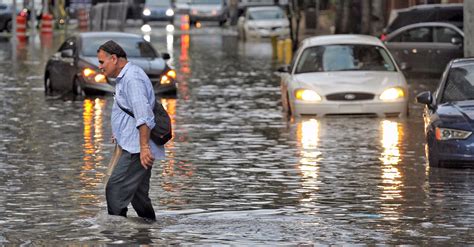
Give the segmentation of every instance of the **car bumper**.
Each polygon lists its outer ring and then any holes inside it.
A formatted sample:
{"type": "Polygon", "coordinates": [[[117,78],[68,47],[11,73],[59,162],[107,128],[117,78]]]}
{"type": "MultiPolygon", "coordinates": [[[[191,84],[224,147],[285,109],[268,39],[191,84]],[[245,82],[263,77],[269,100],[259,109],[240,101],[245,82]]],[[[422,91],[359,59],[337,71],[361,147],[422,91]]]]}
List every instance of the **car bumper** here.
{"type": "Polygon", "coordinates": [[[178,83],[174,82],[169,84],[163,84],[157,83],[153,86],[156,94],[167,93],[176,93],[177,91],[177,84],[178,83]]]}
{"type": "Polygon", "coordinates": [[[152,21],[167,21],[172,22],[174,18],[174,16],[155,16],[151,15],[149,16],[144,16],[142,17],[143,21],[147,22],[152,21]]]}
{"type": "Polygon", "coordinates": [[[285,37],[289,36],[289,29],[287,28],[281,28],[283,29],[271,30],[264,29],[254,30],[249,30],[248,33],[249,36],[267,38],[269,38],[273,36],[281,37],[281,36],[285,37]]]}
{"type": "Polygon", "coordinates": [[[389,102],[365,102],[357,101],[359,102],[330,103],[326,102],[316,103],[310,103],[299,101],[295,101],[292,108],[293,113],[297,116],[306,115],[326,116],[331,115],[371,115],[381,117],[404,117],[407,113],[407,101],[389,102]]]}
{"type": "Polygon", "coordinates": [[[109,93],[114,93],[115,91],[115,87],[112,85],[108,83],[98,83],[90,82],[83,80],[82,81],[81,87],[85,90],[91,89],[95,91],[99,91],[109,93]]]}
{"type": "Polygon", "coordinates": [[[466,140],[457,140],[439,141],[435,141],[435,142],[431,150],[431,155],[434,155],[436,160],[438,160],[440,166],[447,167],[470,167],[474,168],[474,138],[471,137],[466,140]]]}
{"type": "Polygon", "coordinates": [[[208,14],[210,15],[205,14],[201,14],[193,15],[192,14],[189,16],[189,20],[194,22],[197,21],[223,21],[225,20],[225,16],[223,15],[214,15],[208,14]]]}

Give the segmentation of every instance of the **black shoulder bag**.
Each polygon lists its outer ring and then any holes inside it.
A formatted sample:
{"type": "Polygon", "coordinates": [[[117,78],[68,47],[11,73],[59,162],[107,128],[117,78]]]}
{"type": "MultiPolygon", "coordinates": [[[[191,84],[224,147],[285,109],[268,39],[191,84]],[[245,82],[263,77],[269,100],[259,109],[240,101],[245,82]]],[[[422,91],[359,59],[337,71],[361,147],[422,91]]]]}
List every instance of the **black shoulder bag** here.
{"type": "MultiPolygon", "coordinates": [[[[153,110],[155,122],[155,128],[151,129],[150,138],[155,144],[159,145],[163,145],[167,143],[172,137],[172,131],[171,120],[168,114],[162,105],[159,101],[155,100],[155,104],[153,110]]],[[[130,111],[120,105],[116,99],[116,102],[120,109],[129,115],[134,118],[134,114],[130,111]]]]}

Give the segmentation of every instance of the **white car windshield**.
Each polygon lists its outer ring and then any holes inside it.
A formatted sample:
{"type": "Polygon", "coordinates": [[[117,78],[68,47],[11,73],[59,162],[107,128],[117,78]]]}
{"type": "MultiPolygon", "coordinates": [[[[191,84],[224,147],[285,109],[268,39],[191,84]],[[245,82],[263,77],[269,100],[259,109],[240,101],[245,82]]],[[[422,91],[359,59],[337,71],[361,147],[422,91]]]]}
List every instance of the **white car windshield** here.
{"type": "Polygon", "coordinates": [[[326,72],[331,71],[396,71],[394,64],[387,51],[382,47],[370,45],[346,44],[342,44],[338,45],[329,45],[309,47],[304,50],[296,65],[296,73],[326,72]]]}
{"type": "Polygon", "coordinates": [[[455,67],[450,69],[445,87],[444,92],[441,98],[441,103],[460,101],[470,100],[474,100],[474,65],[464,65],[466,66],[455,67]]]}
{"type": "Polygon", "coordinates": [[[278,9],[267,9],[265,10],[253,10],[249,12],[249,19],[252,20],[268,20],[283,19],[284,17],[284,12],[278,9]]]}

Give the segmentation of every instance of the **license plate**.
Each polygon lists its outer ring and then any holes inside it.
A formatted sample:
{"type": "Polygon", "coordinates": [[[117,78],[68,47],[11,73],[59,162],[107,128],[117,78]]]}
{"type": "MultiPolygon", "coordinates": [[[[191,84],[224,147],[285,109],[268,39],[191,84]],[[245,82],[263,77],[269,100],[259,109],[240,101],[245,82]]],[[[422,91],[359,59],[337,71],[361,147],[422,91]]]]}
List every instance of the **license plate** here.
{"type": "Polygon", "coordinates": [[[341,105],[339,108],[340,113],[359,113],[363,110],[362,109],[361,105],[355,104],[353,105],[341,105]]]}

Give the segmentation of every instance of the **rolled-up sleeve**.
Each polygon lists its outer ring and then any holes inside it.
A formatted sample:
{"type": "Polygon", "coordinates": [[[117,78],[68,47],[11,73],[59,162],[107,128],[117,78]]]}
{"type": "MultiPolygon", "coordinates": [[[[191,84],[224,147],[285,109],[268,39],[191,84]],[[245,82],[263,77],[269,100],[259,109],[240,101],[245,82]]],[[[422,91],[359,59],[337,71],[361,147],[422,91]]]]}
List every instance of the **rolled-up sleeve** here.
{"type": "Polygon", "coordinates": [[[136,120],[136,126],[137,128],[145,123],[150,129],[154,128],[155,124],[152,101],[147,96],[147,90],[145,83],[144,78],[140,78],[138,73],[134,73],[133,78],[127,82],[127,86],[128,101],[130,104],[136,120]]]}

